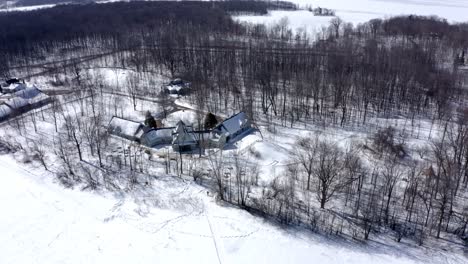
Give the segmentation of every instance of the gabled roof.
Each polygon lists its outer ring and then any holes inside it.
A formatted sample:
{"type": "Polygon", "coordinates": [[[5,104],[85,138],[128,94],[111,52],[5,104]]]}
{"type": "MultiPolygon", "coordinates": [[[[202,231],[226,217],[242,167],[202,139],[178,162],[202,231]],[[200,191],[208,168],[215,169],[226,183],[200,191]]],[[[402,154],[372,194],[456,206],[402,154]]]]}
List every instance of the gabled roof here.
{"type": "Polygon", "coordinates": [[[245,113],[244,112],[240,112],[237,114],[232,116],[225,120],[214,129],[216,129],[222,132],[229,133],[230,135],[234,134],[239,131],[247,125],[249,121],[245,113]]]}
{"type": "Polygon", "coordinates": [[[52,99],[47,95],[43,93],[40,93],[38,94],[32,98],[31,98],[28,100],[30,104],[32,104],[41,103],[52,99]]]}
{"type": "Polygon", "coordinates": [[[176,126],[173,130],[173,139],[172,144],[181,144],[179,145],[188,144],[196,144],[197,140],[195,136],[191,127],[186,126],[184,122],[183,121],[179,121],[176,125],[176,126]]]}
{"type": "Polygon", "coordinates": [[[17,110],[24,107],[29,105],[28,99],[27,101],[26,99],[19,97],[15,97],[6,101],[5,104],[9,106],[11,109],[16,110],[17,110]]]}
{"type": "Polygon", "coordinates": [[[3,118],[8,117],[11,113],[12,115],[12,109],[6,105],[5,104],[1,104],[0,107],[0,119],[3,118]]]}
{"type": "Polygon", "coordinates": [[[20,97],[26,99],[30,99],[35,97],[42,93],[37,87],[33,86],[14,92],[15,96],[20,97]]]}
{"type": "Polygon", "coordinates": [[[22,90],[27,88],[26,84],[20,83],[13,83],[5,87],[2,87],[2,88],[4,91],[15,92],[22,90]]]}
{"type": "Polygon", "coordinates": [[[149,141],[153,141],[159,139],[163,139],[172,138],[172,136],[173,128],[163,128],[159,129],[154,129],[150,130],[145,133],[144,133],[143,137],[146,137],[149,141]]]}
{"type": "Polygon", "coordinates": [[[136,137],[136,135],[140,130],[143,126],[143,124],[136,122],[117,117],[113,116],[108,126],[109,132],[122,135],[129,137],[136,137]]]}

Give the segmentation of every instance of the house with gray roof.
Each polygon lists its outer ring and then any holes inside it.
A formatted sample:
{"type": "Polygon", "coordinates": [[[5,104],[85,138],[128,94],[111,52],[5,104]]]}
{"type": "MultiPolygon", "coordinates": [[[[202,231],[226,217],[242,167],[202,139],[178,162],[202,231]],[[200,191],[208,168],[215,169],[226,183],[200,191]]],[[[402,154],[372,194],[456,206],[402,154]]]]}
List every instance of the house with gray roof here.
{"type": "Polygon", "coordinates": [[[153,147],[158,145],[171,144],[173,139],[173,127],[169,127],[169,128],[150,129],[143,133],[139,140],[141,144],[142,144],[149,147],[153,147]]]}
{"type": "Polygon", "coordinates": [[[52,101],[51,97],[45,94],[36,87],[32,86],[16,92],[13,94],[17,97],[22,98],[28,100],[28,104],[29,104],[31,108],[35,108],[40,107],[49,103],[52,101]]]}
{"type": "Polygon", "coordinates": [[[137,142],[148,147],[153,147],[159,145],[167,145],[171,144],[174,151],[185,152],[189,152],[201,148],[223,148],[227,142],[232,142],[235,138],[252,129],[251,124],[245,113],[241,112],[223,121],[212,130],[195,131],[192,126],[188,126],[182,121],[178,122],[175,127],[157,128],[151,128],[140,123],[117,117],[113,117],[110,122],[108,128],[109,133],[137,142]]]}
{"type": "Polygon", "coordinates": [[[143,133],[143,129],[144,125],[140,123],[125,119],[114,116],[111,120],[108,126],[108,132],[111,134],[128,139],[133,141],[137,141],[143,133]]]}
{"type": "Polygon", "coordinates": [[[12,111],[16,112],[17,113],[22,113],[28,110],[29,110],[29,104],[28,100],[20,97],[14,97],[3,103],[12,109],[12,111]]]}
{"type": "Polygon", "coordinates": [[[186,126],[184,122],[183,121],[179,121],[176,125],[177,126],[173,129],[173,133],[172,146],[175,151],[186,152],[194,150],[198,148],[198,141],[196,136],[191,126],[186,126]]]}
{"type": "Polygon", "coordinates": [[[27,85],[23,83],[12,83],[5,85],[1,87],[2,94],[3,93],[12,93],[20,91],[27,88],[27,85]]]}
{"type": "Polygon", "coordinates": [[[7,120],[9,118],[13,115],[13,110],[5,104],[1,104],[0,107],[0,122],[3,121],[7,120]]]}
{"type": "Polygon", "coordinates": [[[249,120],[244,112],[240,112],[232,116],[222,122],[213,129],[213,133],[219,136],[224,134],[226,138],[226,142],[232,141],[235,138],[241,134],[251,129],[252,129],[250,120],[249,120]]]}

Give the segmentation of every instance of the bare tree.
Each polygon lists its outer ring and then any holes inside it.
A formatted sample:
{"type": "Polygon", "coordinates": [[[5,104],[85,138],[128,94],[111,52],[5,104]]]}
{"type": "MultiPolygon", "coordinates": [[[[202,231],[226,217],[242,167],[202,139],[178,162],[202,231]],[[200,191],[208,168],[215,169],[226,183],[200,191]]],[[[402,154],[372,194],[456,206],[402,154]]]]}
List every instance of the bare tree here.
{"type": "Polygon", "coordinates": [[[209,170],[214,178],[218,193],[221,200],[225,200],[225,184],[223,178],[224,175],[225,163],[222,149],[208,155],[209,170]]]}
{"type": "Polygon", "coordinates": [[[316,163],[312,171],[317,180],[316,189],[316,195],[322,209],[325,208],[326,203],[334,196],[336,192],[343,188],[344,186],[340,180],[341,175],[342,177],[343,161],[343,152],[336,145],[326,141],[320,141],[318,144],[316,154],[316,163]]]}
{"type": "Polygon", "coordinates": [[[320,137],[316,136],[312,139],[308,137],[299,138],[296,142],[297,148],[294,154],[294,158],[302,167],[305,170],[307,179],[306,180],[306,190],[310,190],[311,181],[311,177],[313,172],[313,168],[316,156],[318,143],[319,143],[319,138],[320,137]]]}

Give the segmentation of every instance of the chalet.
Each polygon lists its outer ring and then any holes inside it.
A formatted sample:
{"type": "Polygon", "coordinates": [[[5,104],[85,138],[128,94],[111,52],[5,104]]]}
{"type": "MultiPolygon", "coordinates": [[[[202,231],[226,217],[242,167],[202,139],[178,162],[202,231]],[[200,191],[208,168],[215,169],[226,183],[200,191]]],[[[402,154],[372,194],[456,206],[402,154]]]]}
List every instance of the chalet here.
{"type": "Polygon", "coordinates": [[[236,137],[241,134],[251,129],[251,124],[247,116],[244,112],[239,112],[239,113],[228,118],[218,125],[213,129],[213,133],[219,138],[223,134],[226,138],[226,142],[232,141],[236,137]]]}
{"type": "Polygon", "coordinates": [[[170,127],[168,128],[148,129],[140,138],[140,143],[144,145],[149,147],[153,147],[159,145],[167,144],[171,144],[173,139],[172,135],[174,127],[170,127]]]}
{"type": "Polygon", "coordinates": [[[139,141],[139,139],[143,134],[144,133],[143,128],[143,124],[136,122],[113,116],[108,126],[108,132],[111,134],[128,139],[134,141],[139,141]]]}
{"type": "Polygon", "coordinates": [[[171,81],[171,82],[164,87],[164,92],[175,95],[185,95],[189,93],[190,92],[191,84],[190,82],[183,81],[182,79],[178,78],[171,81]]]}
{"type": "Polygon", "coordinates": [[[186,152],[194,150],[198,148],[198,141],[196,136],[191,126],[186,126],[184,122],[180,121],[179,121],[174,129],[172,134],[173,136],[172,142],[172,146],[175,151],[186,152]]]}

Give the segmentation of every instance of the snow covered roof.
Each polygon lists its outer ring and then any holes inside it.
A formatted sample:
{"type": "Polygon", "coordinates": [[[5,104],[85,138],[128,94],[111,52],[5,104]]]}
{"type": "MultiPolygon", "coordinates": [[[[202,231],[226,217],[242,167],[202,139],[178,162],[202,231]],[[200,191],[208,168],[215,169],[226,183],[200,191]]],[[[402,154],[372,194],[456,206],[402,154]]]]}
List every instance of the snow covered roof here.
{"type": "Polygon", "coordinates": [[[111,120],[109,124],[108,128],[111,133],[129,137],[135,137],[138,132],[143,125],[140,123],[124,119],[117,117],[114,116],[111,120]]]}
{"type": "Polygon", "coordinates": [[[193,132],[193,128],[186,126],[184,122],[183,121],[179,121],[176,125],[176,126],[173,130],[173,134],[176,134],[173,138],[172,144],[184,145],[185,144],[196,144],[197,141],[193,132]]]}
{"type": "Polygon", "coordinates": [[[28,99],[27,101],[26,99],[19,97],[15,97],[6,101],[5,104],[9,106],[10,108],[15,109],[17,110],[21,108],[29,105],[28,99]]]}
{"type": "Polygon", "coordinates": [[[216,128],[222,132],[229,133],[230,135],[234,134],[239,131],[247,125],[248,125],[249,121],[245,113],[243,112],[239,112],[241,113],[236,114],[225,120],[220,124],[216,128]]]}
{"type": "Polygon", "coordinates": [[[26,99],[30,99],[37,96],[38,95],[43,93],[36,87],[35,86],[31,86],[24,89],[20,90],[16,92],[15,91],[15,96],[17,96],[26,99]]]}
{"type": "Polygon", "coordinates": [[[12,113],[12,109],[6,105],[5,104],[1,104],[0,107],[0,119],[3,118],[7,117],[12,113]]]}
{"type": "Polygon", "coordinates": [[[162,128],[160,129],[155,129],[148,131],[144,136],[148,139],[146,140],[152,141],[163,138],[172,138],[172,129],[174,128],[162,128]]]}
{"type": "Polygon", "coordinates": [[[167,86],[166,84],[166,89],[170,92],[177,92],[177,93],[184,89],[189,89],[192,83],[181,80],[183,79],[178,78],[171,81],[167,86]]]}
{"type": "Polygon", "coordinates": [[[186,88],[185,86],[181,85],[167,85],[166,88],[170,91],[176,91],[178,92],[183,89],[186,88]]]}
{"type": "Polygon", "coordinates": [[[26,84],[20,83],[14,83],[2,88],[3,91],[10,92],[16,92],[27,88],[26,84]]]}
{"type": "Polygon", "coordinates": [[[28,100],[30,104],[35,104],[44,102],[50,100],[51,98],[47,95],[43,93],[40,93],[38,94],[32,98],[31,98],[28,100]]]}
{"type": "Polygon", "coordinates": [[[159,129],[153,130],[151,131],[156,134],[159,137],[172,137],[172,132],[173,128],[163,128],[159,129]]]}

